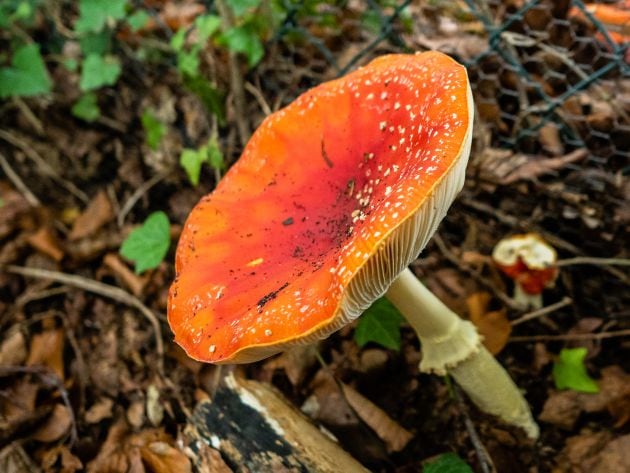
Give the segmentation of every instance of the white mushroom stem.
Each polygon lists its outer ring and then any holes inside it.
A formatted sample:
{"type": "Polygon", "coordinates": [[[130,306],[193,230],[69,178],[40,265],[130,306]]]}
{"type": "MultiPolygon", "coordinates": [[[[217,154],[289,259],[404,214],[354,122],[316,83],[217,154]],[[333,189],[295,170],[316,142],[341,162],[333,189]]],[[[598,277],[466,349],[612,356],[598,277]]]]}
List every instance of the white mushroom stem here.
{"type": "Polygon", "coordinates": [[[420,340],[423,357],[419,367],[422,372],[431,372],[442,375],[448,372],[481,410],[494,415],[509,423],[520,427],[532,438],[538,438],[539,429],[523,396],[506,371],[481,343],[481,339],[472,323],[461,319],[425,287],[413,274],[409,269],[405,269],[392,284],[385,295],[402,313],[416,332],[420,340]]]}
{"type": "Polygon", "coordinates": [[[536,294],[530,294],[526,292],[518,282],[515,282],[514,289],[513,299],[516,304],[527,309],[531,308],[536,310],[542,308],[543,304],[542,293],[536,294]]]}

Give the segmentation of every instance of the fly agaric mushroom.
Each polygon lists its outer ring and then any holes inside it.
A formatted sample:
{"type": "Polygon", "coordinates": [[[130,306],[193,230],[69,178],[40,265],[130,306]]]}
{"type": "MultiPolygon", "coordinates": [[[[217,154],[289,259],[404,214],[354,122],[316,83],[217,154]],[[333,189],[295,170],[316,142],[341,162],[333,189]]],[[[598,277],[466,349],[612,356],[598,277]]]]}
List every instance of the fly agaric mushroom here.
{"type": "Polygon", "coordinates": [[[526,308],[530,307],[537,309],[542,307],[542,293],[544,289],[553,286],[558,274],[557,261],[557,254],[554,248],[542,239],[537,233],[515,235],[502,239],[495,247],[492,254],[492,258],[495,264],[500,270],[514,281],[514,300],[520,305],[526,308]]]}
{"type": "Polygon", "coordinates": [[[384,56],[342,78],[319,85],[300,96],[292,104],[266,118],[246,146],[242,155],[210,195],[203,198],[190,214],[179,241],[176,258],[176,278],[169,293],[168,318],[176,340],[193,359],[215,363],[241,363],[259,360],[293,345],[320,340],[359,316],[375,299],[386,293],[418,332],[423,352],[422,370],[451,374],[480,408],[524,428],[533,437],[538,431],[523,397],[502,367],[483,347],[472,324],[459,318],[423,287],[406,267],[423,249],[462,186],[472,137],[473,103],[465,69],[443,53],[429,52],[421,54],[384,56]]]}

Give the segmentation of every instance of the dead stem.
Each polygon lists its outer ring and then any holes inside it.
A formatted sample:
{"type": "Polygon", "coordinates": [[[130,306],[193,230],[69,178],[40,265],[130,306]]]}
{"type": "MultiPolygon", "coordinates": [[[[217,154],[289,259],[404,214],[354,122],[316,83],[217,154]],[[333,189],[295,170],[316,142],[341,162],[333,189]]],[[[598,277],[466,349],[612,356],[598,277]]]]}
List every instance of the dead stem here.
{"type": "Polygon", "coordinates": [[[630,329],[616,331],[595,333],[579,334],[544,335],[521,336],[511,337],[508,341],[508,343],[513,342],[525,342],[548,341],[563,341],[586,340],[599,340],[618,337],[630,336],[630,329]]]}
{"type": "Polygon", "coordinates": [[[142,196],[163,179],[166,177],[166,173],[159,173],[154,176],[150,179],[142,184],[125,202],[119,212],[117,216],[117,223],[119,227],[123,226],[125,218],[135,205],[142,196]]]}
{"type": "Polygon", "coordinates": [[[471,442],[473,446],[480,465],[481,471],[484,473],[496,473],[496,468],[487,450],[481,441],[473,422],[470,418],[467,407],[462,399],[460,387],[453,383],[453,394],[458,405],[459,409],[463,416],[465,426],[471,442]]]}
{"type": "Polygon", "coordinates": [[[569,305],[573,302],[571,298],[565,297],[560,301],[555,303],[537,310],[532,311],[523,315],[515,320],[511,321],[511,325],[515,326],[534,319],[542,316],[547,315],[568,305],[569,305]]]}
{"type": "MultiPolygon", "coordinates": [[[[229,54],[230,83],[234,104],[235,120],[239,134],[240,142],[243,148],[248,141],[251,134],[248,122],[246,120],[246,105],[243,80],[237,54],[230,49],[229,54]]],[[[233,13],[231,9],[224,0],[216,0],[215,4],[222,21],[223,29],[226,31],[234,26],[234,20],[233,13]]]]}
{"type": "Polygon", "coordinates": [[[560,260],[557,263],[558,266],[581,265],[589,265],[606,266],[610,265],[625,266],[630,266],[630,259],[618,258],[606,258],[583,256],[576,257],[560,260]]]}
{"type": "Polygon", "coordinates": [[[8,161],[4,155],[0,152],[0,166],[6,175],[11,181],[18,190],[24,197],[31,206],[36,207],[41,205],[39,200],[30,190],[24,183],[20,176],[12,169],[8,161]]]}
{"type": "Polygon", "coordinates": [[[13,265],[0,265],[0,269],[10,273],[17,274],[27,277],[31,277],[43,279],[47,279],[88,291],[137,309],[149,321],[153,328],[157,354],[158,354],[158,370],[161,375],[163,372],[163,357],[164,353],[162,333],[159,321],[155,313],[146,306],[137,298],[131,294],[120,288],[76,275],[36,268],[24,267],[13,265]]]}
{"type": "Polygon", "coordinates": [[[0,129],[0,138],[23,151],[26,155],[37,164],[44,174],[56,182],[84,203],[88,203],[89,199],[86,194],[75,185],[73,183],[62,178],[53,168],[35,149],[26,142],[10,133],[0,129]]]}

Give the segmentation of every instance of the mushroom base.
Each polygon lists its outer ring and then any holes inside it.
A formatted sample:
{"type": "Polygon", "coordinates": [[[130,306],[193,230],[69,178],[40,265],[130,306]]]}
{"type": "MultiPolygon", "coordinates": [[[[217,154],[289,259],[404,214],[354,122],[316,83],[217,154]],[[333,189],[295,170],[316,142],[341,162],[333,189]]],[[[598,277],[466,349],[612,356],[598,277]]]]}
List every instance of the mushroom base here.
{"type": "Polygon", "coordinates": [[[481,343],[481,339],[472,323],[463,320],[436,297],[416,278],[410,270],[406,268],[394,282],[385,295],[397,307],[417,333],[421,343],[422,352],[421,371],[443,375],[448,372],[476,405],[483,411],[496,416],[508,423],[522,428],[530,438],[538,438],[539,429],[532,416],[529,406],[521,393],[506,371],[481,343]]]}

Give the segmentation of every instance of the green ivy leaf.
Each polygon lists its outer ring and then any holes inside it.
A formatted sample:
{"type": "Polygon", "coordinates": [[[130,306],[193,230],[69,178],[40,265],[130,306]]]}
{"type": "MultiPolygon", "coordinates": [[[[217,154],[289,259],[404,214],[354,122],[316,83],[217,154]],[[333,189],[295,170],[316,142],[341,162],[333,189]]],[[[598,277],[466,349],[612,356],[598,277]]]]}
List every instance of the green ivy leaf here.
{"type": "Polygon", "coordinates": [[[474,473],[471,467],[455,453],[447,453],[441,455],[436,459],[423,465],[422,473],[474,473]]]}
{"type": "Polygon", "coordinates": [[[259,6],[262,0],[230,0],[230,6],[233,12],[236,17],[240,17],[249,10],[255,8],[259,6]]]}
{"type": "Polygon", "coordinates": [[[92,92],[88,92],[81,97],[73,106],[71,110],[73,115],[88,122],[91,122],[97,119],[100,115],[100,108],[99,108],[96,94],[92,92]]]}
{"type": "Polygon", "coordinates": [[[221,18],[215,15],[203,15],[195,18],[195,26],[197,30],[198,36],[198,42],[204,42],[214,34],[219,28],[221,24],[221,18]]]}
{"type": "Polygon", "coordinates": [[[125,8],[128,0],[80,0],[79,5],[79,17],[74,27],[78,33],[93,32],[99,32],[104,29],[107,23],[111,21],[119,20],[125,17],[125,8]]]}
{"type": "Polygon", "coordinates": [[[95,54],[90,54],[83,62],[79,86],[82,91],[87,91],[99,88],[103,86],[114,85],[121,73],[121,67],[118,58],[111,56],[102,56],[95,54]]]}
{"type": "Polygon", "coordinates": [[[587,348],[582,347],[571,349],[565,348],[561,350],[558,360],[554,364],[552,374],[557,389],[570,389],[581,392],[590,393],[595,393],[599,392],[599,387],[595,381],[588,375],[584,362],[587,352],[587,348]]]}
{"type": "Polygon", "coordinates": [[[120,250],[120,254],[124,257],[135,262],[135,271],[139,274],[149,269],[154,269],[162,262],[168,251],[170,244],[170,224],[167,215],[161,211],[151,213],[142,226],[133,230],[123,243],[120,250]]]}
{"type": "Polygon", "coordinates": [[[150,17],[148,13],[144,10],[137,10],[126,19],[132,31],[136,32],[143,28],[148,24],[150,17]]]}
{"type": "Polygon", "coordinates": [[[255,66],[262,58],[264,54],[264,49],[261,41],[255,31],[245,26],[239,26],[231,28],[221,35],[221,42],[225,44],[232,51],[243,54],[247,57],[249,67],[255,66]]]}
{"type": "Polygon", "coordinates": [[[205,79],[203,77],[184,74],[184,84],[187,89],[199,97],[208,111],[216,116],[220,126],[224,126],[226,122],[224,106],[224,98],[222,93],[214,87],[205,79]]]}
{"type": "Polygon", "coordinates": [[[362,347],[369,342],[375,342],[389,349],[395,350],[399,350],[401,341],[400,332],[400,325],[404,319],[397,309],[384,297],[374,302],[364,313],[359,320],[354,335],[354,339],[357,344],[362,347]]]}
{"type": "Polygon", "coordinates": [[[17,49],[14,54],[12,59],[11,66],[0,68],[0,98],[13,97],[29,97],[49,93],[51,89],[52,85],[42,57],[36,44],[28,44],[17,49]]]}
{"type": "Polygon", "coordinates": [[[166,132],[166,126],[156,118],[150,110],[145,110],[141,116],[141,120],[146,136],[146,141],[148,145],[152,150],[156,150],[166,132]]]}
{"type": "Polygon", "coordinates": [[[104,30],[104,31],[97,33],[90,33],[85,35],[79,39],[81,50],[85,56],[92,54],[103,55],[109,51],[111,46],[111,35],[109,31],[104,30]]]}
{"type": "Polygon", "coordinates": [[[189,179],[194,186],[198,185],[202,165],[206,162],[213,168],[219,170],[223,170],[225,166],[223,155],[215,138],[210,138],[207,144],[202,146],[198,150],[188,149],[184,149],[180,157],[180,164],[185,171],[189,179]]]}
{"type": "Polygon", "coordinates": [[[207,160],[211,167],[220,171],[224,170],[225,166],[224,157],[216,139],[211,138],[208,143],[207,148],[207,160]]]}
{"type": "Polygon", "coordinates": [[[180,164],[185,171],[191,183],[195,186],[198,186],[200,174],[202,164],[206,161],[207,157],[203,149],[196,150],[192,149],[184,149],[180,157],[180,164]]]}

